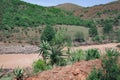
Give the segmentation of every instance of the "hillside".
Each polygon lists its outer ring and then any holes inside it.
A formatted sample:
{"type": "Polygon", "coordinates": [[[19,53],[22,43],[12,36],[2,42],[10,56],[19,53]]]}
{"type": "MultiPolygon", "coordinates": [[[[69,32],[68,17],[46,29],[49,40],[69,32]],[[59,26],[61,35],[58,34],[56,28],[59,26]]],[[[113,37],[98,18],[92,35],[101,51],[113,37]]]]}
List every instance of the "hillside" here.
{"type": "MultiPolygon", "coordinates": [[[[97,5],[92,7],[83,7],[82,9],[82,7],[79,9],[80,6],[77,6],[75,9],[74,6],[76,4],[71,4],[70,6],[71,11],[74,11],[73,13],[76,17],[77,16],[81,17],[85,19],[92,18],[104,18],[113,17],[117,16],[120,12],[120,1],[116,1],[106,4],[102,5],[101,3],[101,5],[97,5]]],[[[59,9],[63,9],[69,11],[70,11],[70,10],[67,10],[66,7],[68,4],[62,4],[61,6],[63,7],[59,7],[59,5],[55,7],[61,8],[59,9]]]]}
{"type": "Polygon", "coordinates": [[[60,4],[56,6],[53,7],[58,8],[68,11],[73,12],[76,10],[81,9],[82,9],[82,7],[78,5],[70,3],[63,3],[65,4],[60,4]]]}
{"type": "Polygon", "coordinates": [[[83,22],[85,21],[81,20],[77,17],[73,16],[73,14],[69,12],[55,8],[51,7],[44,7],[36,5],[35,5],[28,3],[18,0],[1,0],[0,5],[0,15],[1,19],[0,24],[0,29],[8,29],[16,27],[32,27],[41,25],[50,24],[59,24],[80,25],[84,25],[89,21],[83,22]]]}

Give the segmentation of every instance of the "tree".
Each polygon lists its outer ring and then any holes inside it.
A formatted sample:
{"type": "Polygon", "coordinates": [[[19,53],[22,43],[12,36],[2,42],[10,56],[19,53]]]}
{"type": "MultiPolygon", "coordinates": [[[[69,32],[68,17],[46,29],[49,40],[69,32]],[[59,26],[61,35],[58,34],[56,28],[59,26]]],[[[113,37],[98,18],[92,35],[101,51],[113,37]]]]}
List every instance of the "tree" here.
{"type": "Polygon", "coordinates": [[[61,46],[64,42],[65,44],[65,30],[63,29],[61,29],[57,31],[53,40],[54,43],[57,44],[61,44],[61,46]]]}
{"type": "Polygon", "coordinates": [[[113,30],[113,26],[109,23],[105,23],[103,27],[103,30],[104,34],[107,34],[113,30]]]}
{"type": "Polygon", "coordinates": [[[49,42],[51,42],[53,39],[55,35],[55,31],[53,27],[49,25],[47,26],[46,26],[41,36],[41,41],[44,41],[42,40],[49,42]]]}
{"type": "Polygon", "coordinates": [[[116,37],[118,42],[120,42],[120,31],[119,29],[116,33],[116,37]]]}
{"type": "Polygon", "coordinates": [[[89,33],[90,37],[96,37],[94,36],[98,35],[97,27],[90,27],[89,29],[89,33]]]}

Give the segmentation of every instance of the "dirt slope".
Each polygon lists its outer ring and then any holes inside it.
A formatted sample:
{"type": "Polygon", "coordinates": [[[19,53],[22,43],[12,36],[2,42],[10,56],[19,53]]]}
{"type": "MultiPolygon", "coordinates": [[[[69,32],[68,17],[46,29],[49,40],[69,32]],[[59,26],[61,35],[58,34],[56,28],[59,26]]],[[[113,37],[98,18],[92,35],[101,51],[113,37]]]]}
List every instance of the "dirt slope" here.
{"type": "Polygon", "coordinates": [[[40,73],[36,76],[35,77],[31,77],[25,80],[85,80],[88,74],[89,74],[93,67],[94,66],[97,68],[101,68],[101,61],[99,60],[91,60],[89,61],[83,61],[75,63],[75,64],[63,67],[57,67],[51,70],[45,71],[40,73]]]}
{"type": "Polygon", "coordinates": [[[75,4],[69,4],[71,5],[65,4],[57,5],[56,8],[58,8],[63,9],[68,11],[72,11],[75,16],[79,16],[85,19],[94,18],[105,18],[117,16],[118,13],[119,15],[120,11],[120,1],[116,1],[106,4],[97,5],[90,7],[82,7],[77,5],[76,7],[75,4]],[[101,15],[100,16],[96,14],[100,12],[101,15]]]}
{"type": "Polygon", "coordinates": [[[61,4],[53,7],[58,8],[59,8],[64,10],[72,12],[79,9],[82,9],[82,7],[78,5],[70,3],[63,3],[65,4],[61,4]]]}

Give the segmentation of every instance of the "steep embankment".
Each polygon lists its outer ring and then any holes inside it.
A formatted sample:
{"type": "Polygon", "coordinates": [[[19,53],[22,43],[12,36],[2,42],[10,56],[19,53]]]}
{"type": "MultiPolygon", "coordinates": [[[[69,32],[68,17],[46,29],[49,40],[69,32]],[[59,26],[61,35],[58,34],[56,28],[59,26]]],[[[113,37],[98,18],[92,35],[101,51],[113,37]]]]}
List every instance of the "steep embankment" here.
{"type": "Polygon", "coordinates": [[[35,77],[31,77],[25,80],[85,80],[87,76],[91,71],[93,68],[93,66],[97,68],[101,68],[101,61],[99,60],[91,60],[89,61],[83,61],[75,63],[72,65],[67,66],[63,67],[57,67],[51,70],[45,71],[44,71],[40,73],[36,76],[35,77]]]}

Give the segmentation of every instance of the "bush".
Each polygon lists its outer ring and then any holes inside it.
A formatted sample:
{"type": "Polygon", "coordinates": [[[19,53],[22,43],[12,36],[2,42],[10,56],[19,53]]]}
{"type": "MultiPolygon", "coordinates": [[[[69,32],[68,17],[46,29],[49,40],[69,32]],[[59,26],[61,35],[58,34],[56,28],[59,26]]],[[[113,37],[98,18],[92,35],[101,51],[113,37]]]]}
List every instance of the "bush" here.
{"type": "Polygon", "coordinates": [[[106,22],[105,24],[104,22],[103,29],[103,33],[106,34],[111,33],[109,32],[113,31],[113,27],[112,24],[106,22]]]}
{"type": "Polygon", "coordinates": [[[63,29],[59,29],[61,30],[57,31],[53,40],[53,43],[59,45],[65,43],[65,30],[63,29]]]}
{"type": "Polygon", "coordinates": [[[92,26],[92,27],[89,28],[89,33],[90,37],[96,37],[94,36],[98,35],[97,27],[92,26]]]}
{"type": "Polygon", "coordinates": [[[92,71],[90,75],[89,75],[87,80],[120,80],[120,65],[118,63],[118,58],[120,54],[117,50],[109,49],[107,51],[106,49],[106,54],[104,58],[102,60],[102,68],[101,72],[100,72],[96,70],[92,71]]]}
{"type": "Polygon", "coordinates": [[[116,38],[119,43],[120,41],[120,31],[119,29],[116,33],[116,38]]]}
{"type": "Polygon", "coordinates": [[[100,57],[100,55],[98,49],[90,49],[86,51],[86,60],[90,60],[93,59],[91,60],[95,59],[99,59],[100,57]]]}
{"type": "Polygon", "coordinates": [[[51,65],[57,65],[62,66],[66,65],[66,63],[63,57],[61,56],[63,55],[62,50],[64,48],[58,45],[54,46],[52,46],[50,52],[51,52],[50,57],[50,61],[51,65]]]}
{"type": "Polygon", "coordinates": [[[83,51],[81,50],[77,50],[79,51],[73,52],[71,53],[70,57],[70,61],[73,62],[77,62],[81,60],[84,60],[85,59],[85,55],[83,51]]]}
{"type": "Polygon", "coordinates": [[[35,73],[43,71],[47,69],[47,65],[46,65],[45,61],[38,59],[40,60],[35,61],[33,64],[33,68],[35,73]]]}
{"type": "Polygon", "coordinates": [[[118,63],[118,58],[120,54],[117,50],[109,49],[107,50],[106,51],[106,55],[103,59],[102,61],[103,65],[104,72],[105,70],[106,72],[106,73],[104,77],[105,80],[119,80],[120,79],[119,75],[120,77],[120,67],[118,63]]]}
{"type": "Polygon", "coordinates": [[[98,69],[98,70],[94,68],[91,72],[87,78],[87,80],[104,80],[101,78],[102,74],[102,70],[98,69]]]}
{"type": "Polygon", "coordinates": [[[48,27],[47,25],[42,33],[41,37],[41,41],[44,41],[42,40],[49,42],[51,42],[53,39],[55,35],[55,31],[52,26],[48,25],[48,27]]]}
{"type": "Polygon", "coordinates": [[[100,38],[97,34],[95,37],[94,36],[92,40],[96,42],[100,42],[100,38]]]}

